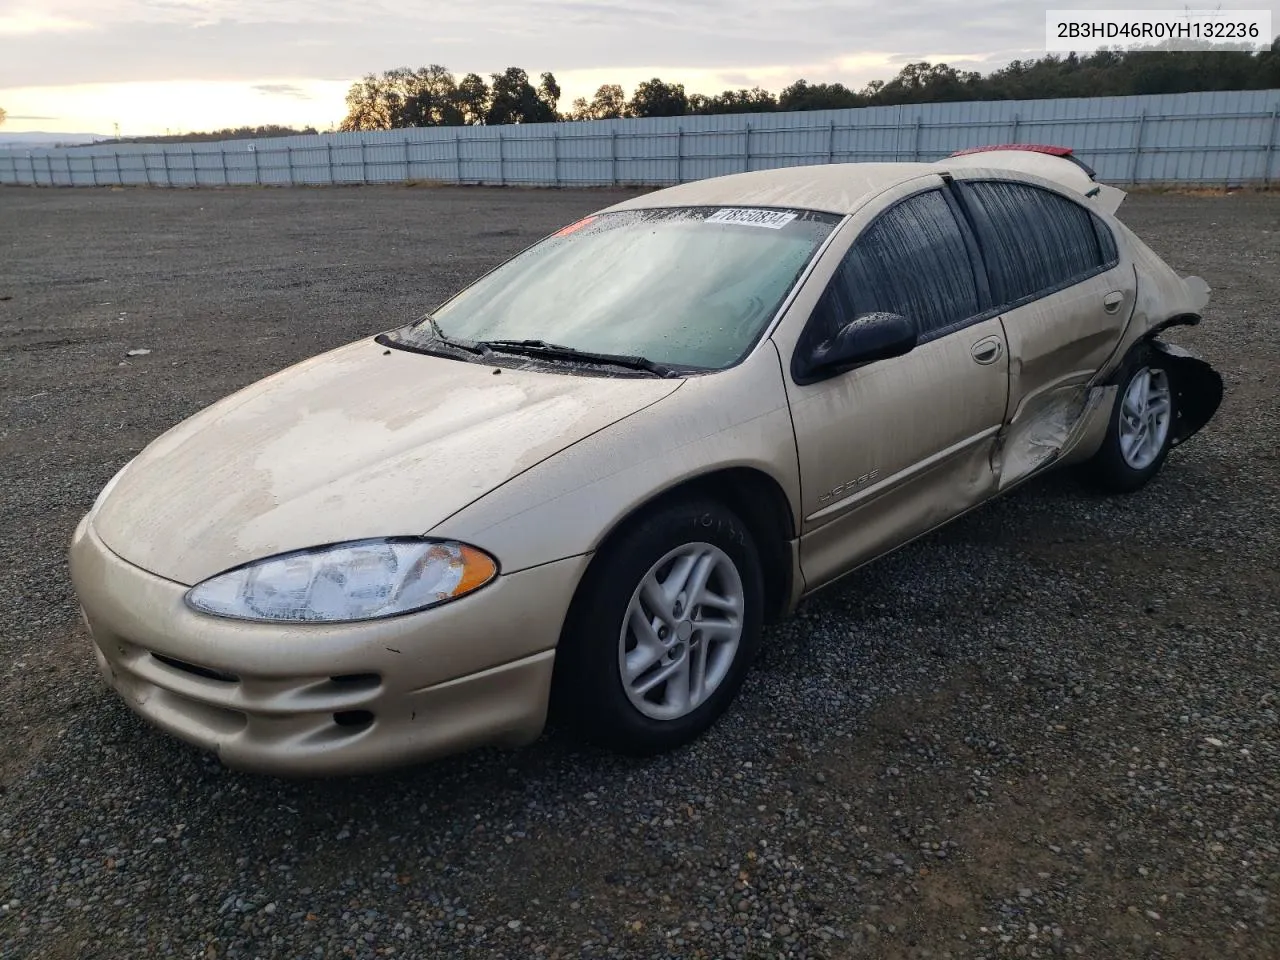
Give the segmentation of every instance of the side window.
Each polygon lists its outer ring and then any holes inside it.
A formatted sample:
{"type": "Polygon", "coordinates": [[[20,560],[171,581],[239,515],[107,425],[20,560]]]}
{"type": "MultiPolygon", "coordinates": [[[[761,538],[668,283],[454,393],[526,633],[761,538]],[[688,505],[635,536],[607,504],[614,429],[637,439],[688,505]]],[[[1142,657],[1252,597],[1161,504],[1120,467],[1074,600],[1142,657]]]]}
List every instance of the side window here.
{"type": "Polygon", "coordinates": [[[962,181],[961,191],[972,213],[989,273],[994,303],[1004,305],[1046,294],[1063,288],[1101,270],[1115,261],[1115,242],[1108,229],[1086,208],[1056,193],[1032,185],[1003,181],[962,181]]]}
{"type": "Polygon", "coordinates": [[[798,347],[807,351],[833,336],[846,322],[869,312],[895,312],[914,320],[922,340],[979,312],[979,300],[973,266],[961,230],[941,190],[935,189],[911,197],[887,209],[856,238],[819,302],[798,347]]]}
{"type": "Polygon", "coordinates": [[[1109,266],[1114,265],[1118,260],[1118,253],[1114,236],[1110,228],[1101,218],[1094,216],[1093,221],[1100,245],[1102,257],[1105,264],[1109,266]]]}

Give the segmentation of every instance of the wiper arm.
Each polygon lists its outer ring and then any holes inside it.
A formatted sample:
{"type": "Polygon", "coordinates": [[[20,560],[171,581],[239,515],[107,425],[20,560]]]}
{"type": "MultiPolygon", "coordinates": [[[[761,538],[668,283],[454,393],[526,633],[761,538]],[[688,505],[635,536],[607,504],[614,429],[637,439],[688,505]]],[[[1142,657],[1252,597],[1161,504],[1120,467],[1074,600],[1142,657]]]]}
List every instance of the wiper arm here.
{"type": "Polygon", "coordinates": [[[620,355],[587,351],[538,339],[504,340],[476,341],[476,347],[488,348],[498,352],[513,353],[539,358],[567,360],[587,364],[609,365],[647,372],[663,378],[673,377],[677,374],[675,369],[640,356],[620,355]]]}
{"type": "Polygon", "coordinates": [[[429,314],[424,317],[430,326],[434,338],[444,344],[481,356],[487,356],[490,351],[485,343],[450,336],[443,331],[434,317],[429,314]]]}

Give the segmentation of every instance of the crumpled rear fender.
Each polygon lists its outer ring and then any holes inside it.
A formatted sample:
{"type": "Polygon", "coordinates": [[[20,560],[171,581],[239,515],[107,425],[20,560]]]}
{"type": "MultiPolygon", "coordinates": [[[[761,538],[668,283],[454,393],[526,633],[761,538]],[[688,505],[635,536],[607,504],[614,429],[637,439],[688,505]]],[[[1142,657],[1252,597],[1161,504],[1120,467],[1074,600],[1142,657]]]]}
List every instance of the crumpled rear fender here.
{"type": "MultiPolygon", "coordinates": [[[[1168,372],[1177,418],[1172,430],[1171,445],[1177,445],[1197,432],[1210,421],[1220,405],[1224,394],[1224,383],[1220,374],[1207,362],[1182,347],[1168,343],[1153,335],[1143,339],[1139,345],[1159,353],[1161,366],[1168,372]]],[[[1118,387],[1128,364],[1122,364],[1105,382],[1118,387]]]]}
{"type": "MultiPolygon", "coordinates": [[[[1172,429],[1171,446],[1179,444],[1195,434],[1210,421],[1220,405],[1224,394],[1223,378],[1211,365],[1183,348],[1149,335],[1137,344],[1159,354],[1161,366],[1169,372],[1177,417],[1172,429]]],[[[1122,362],[1118,367],[1088,390],[1079,420],[1072,428],[1072,433],[1063,448],[1060,464],[1083,462],[1095,454],[1104,441],[1127,364],[1122,362]]]]}
{"type": "Polygon", "coordinates": [[[1160,354],[1164,365],[1169,374],[1177,418],[1173,426],[1171,444],[1177,445],[1196,433],[1210,421],[1220,405],[1224,394],[1224,379],[1210,364],[1182,348],[1153,337],[1147,341],[1148,345],[1160,354]]]}

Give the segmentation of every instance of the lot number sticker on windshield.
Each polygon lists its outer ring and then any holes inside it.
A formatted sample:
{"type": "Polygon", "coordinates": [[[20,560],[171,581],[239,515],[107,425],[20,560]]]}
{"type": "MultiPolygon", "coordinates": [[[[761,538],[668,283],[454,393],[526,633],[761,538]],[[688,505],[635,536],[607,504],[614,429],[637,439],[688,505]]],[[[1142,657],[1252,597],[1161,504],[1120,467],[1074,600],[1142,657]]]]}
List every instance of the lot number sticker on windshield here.
{"type": "Polygon", "coordinates": [[[797,214],[773,210],[742,208],[728,208],[719,210],[707,218],[705,222],[733,224],[779,229],[797,218],[797,214]]]}

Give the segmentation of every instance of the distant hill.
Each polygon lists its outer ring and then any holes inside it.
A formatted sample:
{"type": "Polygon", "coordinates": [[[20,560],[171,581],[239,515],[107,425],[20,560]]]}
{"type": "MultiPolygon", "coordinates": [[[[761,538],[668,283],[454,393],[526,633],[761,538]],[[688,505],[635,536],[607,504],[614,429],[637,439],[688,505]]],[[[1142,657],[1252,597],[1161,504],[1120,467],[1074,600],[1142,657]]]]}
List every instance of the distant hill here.
{"type": "Polygon", "coordinates": [[[103,135],[87,133],[66,133],[37,131],[35,132],[0,132],[0,149],[24,149],[87,144],[106,139],[103,135]]]}

